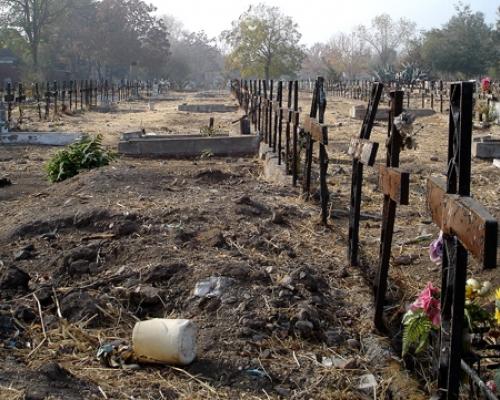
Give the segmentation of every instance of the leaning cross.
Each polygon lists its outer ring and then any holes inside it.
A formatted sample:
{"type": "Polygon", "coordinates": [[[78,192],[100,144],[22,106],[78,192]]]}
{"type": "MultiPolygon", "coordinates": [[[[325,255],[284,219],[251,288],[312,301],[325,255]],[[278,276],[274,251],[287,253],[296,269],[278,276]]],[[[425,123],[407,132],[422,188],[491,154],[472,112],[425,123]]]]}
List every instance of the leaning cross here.
{"type": "Polygon", "coordinates": [[[379,263],[376,280],[374,285],[375,299],[375,313],[374,322],[376,327],[381,331],[385,331],[386,327],[384,321],[383,316],[390,258],[396,210],[397,204],[407,205],[409,201],[409,174],[398,169],[399,165],[399,158],[402,145],[402,138],[400,132],[393,120],[403,112],[403,107],[404,91],[390,91],[391,103],[391,109],[389,115],[389,123],[388,127],[389,137],[389,142],[387,148],[387,153],[386,166],[380,166],[379,185],[384,195],[383,210],[383,217],[381,235],[379,263]]]}
{"type": "Polygon", "coordinates": [[[352,178],[350,204],[349,233],[348,254],[350,265],[356,267],[359,263],[358,253],[359,239],[359,227],[363,172],[363,165],[373,166],[376,156],[378,148],[378,143],[369,141],[375,118],[383,89],[383,83],[373,83],[372,88],[371,95],[363,123],[360,131],[359,138],[352,138],[348,152],[353,158],[352,165],[352,178]]]}
{"type": "Polygon", "coordinates": [[[478,260],[484,268],[496,268],[496,260],[498,229],[498,222],[484,207],[470,197],[471,159],[471,149],[474,82],[459,82],[451,85],[450,97],[447,183],[433,177],[428,180],[427,199],[434,223],[438,225],[443,232],[444,246],[442,263],[441,328],[439,351],[439,372],[438,383],[440,399],[455,400],[459,398],[461,371],[465,293],[468,252],[478,260]]]}
{"type": "Polygon", "coordinates": [[[315,141],[319,142],[320,184],[321,212],[322,223],[326,225],[328,216],[328,206],[329,196],[326,179],[328,164],[328,158],[326,150],[326,146],[328,143],[328,130],[326,125],[324,125],[324,116],[326,108],[326,97],[323,86],[324,78],[319,77],[316,82],[315,89],[313,94],[310,114],[305,116],[302,125],[307,140],[306,147],[306,158],[304,167],[303,186],[303,192],[307,199],[310,195],[311,172],[313,153],[313,146],[315,141]]]}

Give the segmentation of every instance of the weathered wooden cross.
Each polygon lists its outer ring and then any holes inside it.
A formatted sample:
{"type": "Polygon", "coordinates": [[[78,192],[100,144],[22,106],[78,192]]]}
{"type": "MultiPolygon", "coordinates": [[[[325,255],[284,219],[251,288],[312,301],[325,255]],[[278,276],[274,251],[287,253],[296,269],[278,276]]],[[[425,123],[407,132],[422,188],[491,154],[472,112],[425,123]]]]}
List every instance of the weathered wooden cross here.
{"type": "Polygon", "coordinates": [[[383,89],[383,83],[374,83],[372,86],[371,95],[369,100],[367,110],[362,125],[359,138],[352,138],[348,152],[353,157],[352,166],[352,176],[350,205],[349,228],[348,256],[351,267],[359,264],[358,250],[359,244],[359,234],[360,212],[362,190],[363,170],[363,165],[373,166],[376,156],[378,148],[378,143],[369,141],[375,118],[383,89]]]}
{"type": "Polygon", "coordinates": [[[272,111],[271,124],[274,118],[274,125],[270,125],[270,130],[272,133],[272,148],[274,153],[278,152],[278,165],[282,164],[281,163],[281,144],[282,126],[282,122],[283,114],[281,109],[282,105],[282,81],[278,81],[276,99],[276,100],[271,102],[272,111]],[[280,141],[279,146],[278,145],[278,140],[280,141]]]}
{"type": "Polygon", "coordinates": [[[12,115],[12,103],[13,103],[15,99],[15,95],[12,91],[12,87],[11,82],[7,83],[6,93],[4,97],[4,100],[7,104],[7,119],[9,126],[11,121],[12,115]]]}
{"type": "Polygon", "coordinates": [[[18,106],[19,114],[19,121],[21,121],[23,117],[23,114],[22,103],[25,102],[26,98],[25,92],[22,83],[18,83],[18,95],[15,100],[18,106]]]}
{"type": "Polygon", "coordinates": [[[307,199],[310,195],[311,175],[314,142],[319,142],[320,186],[321,210],[321,218],[323,224],[327,224],[329,194],[327,186],[326,177],[328,166],[328,158],[326,148],[328,141],[328,130],[326,125],[324,125],[324,116],[327,102],[324,87],[324,77],[319,77],[316,82],[312,98],[311,109],[310,114],[305,116],[302,122],[303,131],[306,136],[306,149],[303,179],[303,193],[307,199]]]}
{"type": "Polygon", "coordinates": [[[459,389],[461,377],[461,370],[466,277],[468,252],[478,260],[484,268],[496,268],[496,260],[498,229],[498,222],[483,206],[470,197],[471,165],[471,150],[474,82],[460,82],[451,84],[450,98],[447,183],[432,177],[428,181],[427,199],[434,223],[443,230],[444,246],[442,265],[441,301],[441,328],[439,348],[439,367],[438,382],[440,399],[455,400],[459,398],[459,389]]]}
{"type": "Polygon", "coordinates": [[[383,215],[380,246],[379,263],[377,274],[374,286],[375,300],[375,313],[374,322],[376,327],[381,331],[385,331],[386,327],[383,316],[390,258],[396,210],[397,204],[406,205],[409,203],[409,173],[399,170],[400,153],[402,145],[402,139],[401,134],[394,121],[403,111],[403,107],[404,91],[390,91],[390,101],[391,107],[389,115],[387,153],[386,166],[380,166],[379,173],[379,185],[384,195],[383,208],[383,215]]]}
{"type": "Polygon", "coordinates": [[[292,182],[293,186],[297,186],[298,176],[298,159],[299,155],[298,148],[298,142],[299,122],[300,118],[298,102],[299,91],[298,90],[298,82],[296,79],[293,86],[294,95],[293,106],[293,111],[290,112],[290,118],[292,118],[292,166],[291,170],[292,176],[292,182]]]}

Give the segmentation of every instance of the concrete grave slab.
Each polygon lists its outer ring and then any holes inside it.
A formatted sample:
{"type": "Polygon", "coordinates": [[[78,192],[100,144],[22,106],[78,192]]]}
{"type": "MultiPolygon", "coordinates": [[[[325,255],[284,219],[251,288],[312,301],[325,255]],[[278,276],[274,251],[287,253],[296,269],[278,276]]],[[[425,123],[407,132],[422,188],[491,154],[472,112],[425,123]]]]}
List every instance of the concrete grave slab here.
{"type": "Polygon", "coordinates": [[[70,133],[48,132],[9,132],[11,133],[0,134],[0,144],[17,145],[37,145],[60,146],[65,146],[80,141],[86,137],[86,134],[82,133],[70,133]]]}
{"type": "Polygon", "coordinates": [[[141,137],[131,137],[121,140],[118,145],[118,152],[121,154],[135,156],[154,156],[170,158],[197,157],[208,152],[215,156],[232,156],[255,155],[258,153],[260,139],[258,135],[232,136],[171,135],[167,136],[162,136],[144,135],[141,137]]]}
{"type": "Polygon", "coordinates": [[[236,105],[229,105],[213,103],[214,104],[189,104],[185,103],[178,106],[178,111],[192,112],[199,113],[217,113],[236,112],[240,108],[236,105]]]}
{"type": "Polygon", "coordinates": [[[477,158],[484,159],[493,159],[500,158],[500,139],[491,138],[491,139],[483,141],[473,141],[472,146],[472,155],[477,158]]]}

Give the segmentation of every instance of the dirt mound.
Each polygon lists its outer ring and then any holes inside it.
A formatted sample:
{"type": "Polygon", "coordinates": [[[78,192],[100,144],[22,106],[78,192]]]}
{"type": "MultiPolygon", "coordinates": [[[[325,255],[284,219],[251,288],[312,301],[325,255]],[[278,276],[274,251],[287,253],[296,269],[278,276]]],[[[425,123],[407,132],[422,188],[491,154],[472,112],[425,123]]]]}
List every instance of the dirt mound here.
{"type": "Polygon", "coordinates": [[[10,391],[11,396],[17,392],[24,393],[23,399],[30,400],[58,399],[73,400],[81,400],[94,398],[99,392],[96,386],[88,382],[83,381],[79,379],[55,362],[50,361],[46,362],[38,369],[31,369],[13,360],[7,359],[0,367],[0,386],[7,387],[12,385],[19,389],[10,391]]]}
{"type": "Polygon", "coordinates": [[[230,180],[238,176],[216,169],[207,170],[197,173],[194,177],[197,181],[203,183],[208,184],[229,183],[230,180]]]}

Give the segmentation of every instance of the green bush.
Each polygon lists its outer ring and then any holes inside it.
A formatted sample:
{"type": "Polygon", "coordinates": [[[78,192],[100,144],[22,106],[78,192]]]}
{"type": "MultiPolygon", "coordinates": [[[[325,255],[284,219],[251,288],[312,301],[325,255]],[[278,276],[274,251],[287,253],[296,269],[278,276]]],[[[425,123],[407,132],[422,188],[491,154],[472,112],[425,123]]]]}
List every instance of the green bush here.
{"type": "Polygon", "coordinates": [[[46,167],[50,182],[59,182],[74,176],[78,174],[81,170],[88,170],[107,165],[117,156],[113,152],[107,151],[102,147],[102,135],[98,135],[94,138],[87,138],[78,143],[73,144],[57,153],[51,158],[46,167]]]}

